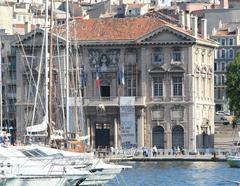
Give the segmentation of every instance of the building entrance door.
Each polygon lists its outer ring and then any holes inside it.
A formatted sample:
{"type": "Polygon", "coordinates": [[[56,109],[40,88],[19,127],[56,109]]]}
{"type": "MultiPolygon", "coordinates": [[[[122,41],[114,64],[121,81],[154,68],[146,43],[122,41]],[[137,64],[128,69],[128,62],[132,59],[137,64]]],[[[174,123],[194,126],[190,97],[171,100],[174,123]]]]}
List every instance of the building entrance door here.
{"type": "Polygon", "coordinates": [[[107,148],[105,147],[109,148],[110,144],[110,124],[96,124],[95,133],[95,147],[98,148],[107,148]]]}
{"type": "Polygon", "coordinates": [[[101,96],[104,97],[110,97],[110,86],[101,86],[101,96]]]}
{"type": "Polygon", "coordinates": [[[153,128],[152,131],[152,141],[154,147],[154,145],[159,149],[164,149],[164,131],[163,127],[159,126],[157,126],[153,128]]]}
{"type": "Polygon", "coordinates": [[[184,149],[184,129],[180,126],[175,126],[172,130],[172,147],[183,147],[184,149]]]}

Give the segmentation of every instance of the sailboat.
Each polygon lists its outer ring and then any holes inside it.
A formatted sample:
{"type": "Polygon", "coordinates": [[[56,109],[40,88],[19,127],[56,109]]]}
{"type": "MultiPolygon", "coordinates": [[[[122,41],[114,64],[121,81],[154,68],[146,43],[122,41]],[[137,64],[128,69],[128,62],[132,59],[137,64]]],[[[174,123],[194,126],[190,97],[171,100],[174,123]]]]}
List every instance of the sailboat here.
{"type": "Polygon", "coordinates": [[[233,143],[234,146],[232,150],[228,156],[227,154],[227,163],[228,163],[230,167],[236,168],[240,168],[240,133],[239,131],[235,133],[239,134],[238,135],[238,139],[236,143],[233,143]]]}

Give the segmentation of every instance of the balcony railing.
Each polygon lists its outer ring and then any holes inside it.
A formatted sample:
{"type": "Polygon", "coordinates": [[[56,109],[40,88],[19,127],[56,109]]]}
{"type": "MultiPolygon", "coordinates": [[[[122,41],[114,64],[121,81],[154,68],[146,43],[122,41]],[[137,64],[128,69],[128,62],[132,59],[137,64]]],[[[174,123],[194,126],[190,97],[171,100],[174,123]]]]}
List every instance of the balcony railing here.
{"type": "MultiPolygon", "coordinates": [[[[120,97],[98,97],[100,98],[94,97],[84,97],[83,100],[83,105],[86,106],[97,106],[101,104],[103,104],[105,106],[120,106],[120,97]]],[[[145,97],[135,97],[135,106],[144,106],[146,101],[145,102],[145,97]]]]}
{"type": "Polygon", "coordinates": [[[97,105],[104,104],[106,106],[118,106],[119,104],[119,98],[117,97],[98,97],[100,98],[94,97],[85,97],[84,99],[83,97],[83,102],[84,106],[99,106],[97,105]]]}

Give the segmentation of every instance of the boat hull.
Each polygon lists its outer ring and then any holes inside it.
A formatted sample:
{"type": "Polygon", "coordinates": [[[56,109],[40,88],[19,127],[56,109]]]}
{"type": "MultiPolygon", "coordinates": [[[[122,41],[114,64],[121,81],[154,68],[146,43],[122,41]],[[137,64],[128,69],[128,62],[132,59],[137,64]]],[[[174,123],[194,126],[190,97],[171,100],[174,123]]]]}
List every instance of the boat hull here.
{"type": "Polygon", "coordinates": [[[30,186],[44,186],[48,185],[55,186],[71,186],[76,185],[83,182],[86,178],[87,177],[83,177],[65,176],[3,176],[5,177],[1,177],[0,186],[21,186],[25,185],[30,186]]]}
{"type": "Polygon", "coordinates": [[[235,168],[240,168],[240,159],[228,159],[227,161],[230,167],[235,168]]]}

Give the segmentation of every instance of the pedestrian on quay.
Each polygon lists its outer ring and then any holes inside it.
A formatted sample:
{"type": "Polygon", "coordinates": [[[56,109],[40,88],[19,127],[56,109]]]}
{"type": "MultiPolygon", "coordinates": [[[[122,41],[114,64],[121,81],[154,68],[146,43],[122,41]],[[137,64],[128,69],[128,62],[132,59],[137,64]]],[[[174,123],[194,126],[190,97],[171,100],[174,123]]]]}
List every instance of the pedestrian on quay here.
{"type": "Polygon", "coordinates": [[[182,147],[180,147],[181,154],[184,155],[185,155],[184,148],[182,147]]]}
{"type": "Polygon", "coordinates": [[[177,153],[175,154],[180,155],[180,149],[178,145],[177,148],[177,153]]]}
{"type": "Polygon", "coordinates": [[[143,148],[143,157],[148,157],[148,152],[146,148],[144,146],[143,148]]]}
{"type": "Polygon", "coordinates": [[[153,153],[153,157],[156,157],[157,155],[157,148],[155,144],[152,149],[153,153]]]}
{"type": "Polygon", "coordinates": [[[176,155],[176,147],[174,146],[172,147],[173,153],[173,155],[176,155]]]}

